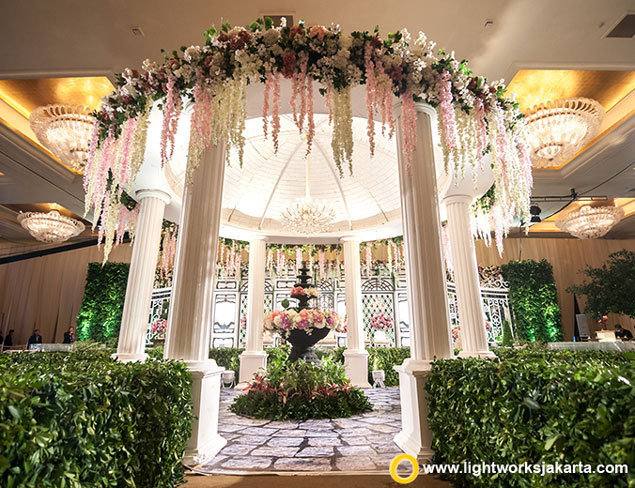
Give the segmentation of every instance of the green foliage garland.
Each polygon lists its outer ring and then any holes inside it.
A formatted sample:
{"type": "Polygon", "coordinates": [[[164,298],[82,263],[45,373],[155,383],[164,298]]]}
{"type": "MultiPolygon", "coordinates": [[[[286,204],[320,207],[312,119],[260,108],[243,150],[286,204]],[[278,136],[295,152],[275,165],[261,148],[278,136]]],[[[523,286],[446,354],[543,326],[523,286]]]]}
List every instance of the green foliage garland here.
{"type": "Polygon", "coordinates": [[[635,465],[635,363],[635,358],[616,353],[580,351],[525,350],[498,348],[499,360],[468,359],[442,360],[435,363],[426,383],[426,389],[429,395],[429,420],[434,439],[435,463],[460,463],[541,464],[627,464],[631,470],[631,475],[563,474],[513,474],[493,476],[452,475],[453,485],[459,487],[509,488],[518,487],[631,487],[635,481],[632,470],[635,465]]]}
{"type": "Polygon", "coordinates": [[[171,488],[183,480],[181,462],[190,433],[192,417],[191,393],[191,377],[184,364],[170,361],[155,361],[120,363],[110,359],[110,349],[97,350],[83,350],[71,353],[48,353],[0,355],[0,487],[69,488],[127,486],[141,488],[171,488]]]}
{"type": "Polygon", "coordinates": [[[566,290],[577,295],[586,295],[588,301],[584,311],[595,318],[599,318],[609,312],[627,315],[635,318],[635,301],[634,297],[635,283],[635,252],[622,250],[609,255],[608,261],[599,268],[593,268],[588,265],[583,272],[591,280],[577,286],[572,286],[566,290]]]}
{"type": "Polygon", "coordinates": [[[84,296],[77,321],[77,336],[79,340],[92,340],[102,343],[115,344],[118,339],[126,291],[129,268],[129,263],[89,263],[84,296]]]}
{"type": "Polygon", "coordinates": [[[530,342],[537,341],[552,342],[562,340],[561,318],[552,266],[546,259],[539,261],[528,260],[524,261],[512,261],[501,266],[503,277],[509,284],[509,295],[514,317],[515,339],[530,342]]]}

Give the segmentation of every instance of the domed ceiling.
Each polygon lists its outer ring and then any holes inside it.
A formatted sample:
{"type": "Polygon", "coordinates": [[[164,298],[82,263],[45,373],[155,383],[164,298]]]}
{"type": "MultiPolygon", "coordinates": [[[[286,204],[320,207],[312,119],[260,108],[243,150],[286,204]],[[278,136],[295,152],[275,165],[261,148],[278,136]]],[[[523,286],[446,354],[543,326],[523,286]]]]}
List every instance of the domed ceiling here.
{"type": "MultiPolygon", "coordinates": [[[[322,237],[332,237],[378,229],[386,236],[400,232],[400,200],[395,136],[392,140],[382,134],[380,124],[376,123],[375,154],[370,156],[367,132],[367,120],[354,117],[353,124],[354,150],[353,154],[352,175],[346,167],[341,177],[332,159],[331,142],[332,130],[326,114],[315,114],[316,126],[312,152],[310,156],[310,192],[313,199],[328,203],[334,208],[335,219],[322,237]]],[[[302,238],[306,236],[286,230],[280,222],[281,214],[288,204],[305,196],[306,146],[306,135],[299,133],[291,115],[282,115],[278,152],[274,154],[272,138],[264,139],[261,117],[249,119],[246,124],[246,143],[242,168],[236,154],[231,154],[229,166],[225,169],[222,219],[225,227],[232,227],[270,236],[302,238]]],[[[173,190],[182,194],[185,168],[177,166],[178,162],[171,166],[173,190]]]]}

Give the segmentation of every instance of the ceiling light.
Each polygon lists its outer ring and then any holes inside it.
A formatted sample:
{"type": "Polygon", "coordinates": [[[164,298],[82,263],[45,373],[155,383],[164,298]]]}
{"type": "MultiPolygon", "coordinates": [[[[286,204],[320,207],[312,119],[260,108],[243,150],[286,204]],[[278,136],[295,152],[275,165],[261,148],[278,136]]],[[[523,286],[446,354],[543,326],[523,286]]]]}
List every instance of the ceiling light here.
{"type": "Polygon", "coordinates": [[[47,243],[58,243],[63,242],[79,234],[84,231],[85,227],[83,223],[75,219],[61,215],[57,210],[52,210],[47,213],[37,212],[32,212],[20,213],[17,218],[21,225],[37,240],[47,243]]]}
{"type": "Polygon", "coordinates": [[[305,197],[298,199],[294,202],[288,205],[281,214],[281,221],[284,226],[292,231],[306,235],[320,233],[326,231],[335,217],[334,209],[329,204],[313,200],[310,195],[310,160],[307,155],[306,165],[305,197]]]}
{"type": "Polygon", "coordinates": [[[535,106],[528,111],[526,120],[528,137],[531,148],[531,159],[534,166],[540,168],[556,167],[568,160],[580,149],[596,136],[605,113],[603,108],[597,101],[586,98],[572,98],[560,100],[551,101],[535,106]]]}
{"type": "Polygon", "coordinates": [[[592,239],[601,237],[608,233],[608,231],[620,221],[624,214],[623,208],[605,204],[600,205],[594,204],[582,206],[568,213],[557,219],[555,223],[558,228],[575,236],[581,239],[592,239]]]}
{"type": "Polygon", "coordinates": [[[83,170],[86,164],[88,155],[88,148],[93,126],[94,119],[91,114],[91,109],[85,106],[65,105],[56,104],[39,107],[33,111],[30,117],[30,124],[39,141],[66,165],[79,172],[83,170]]]}

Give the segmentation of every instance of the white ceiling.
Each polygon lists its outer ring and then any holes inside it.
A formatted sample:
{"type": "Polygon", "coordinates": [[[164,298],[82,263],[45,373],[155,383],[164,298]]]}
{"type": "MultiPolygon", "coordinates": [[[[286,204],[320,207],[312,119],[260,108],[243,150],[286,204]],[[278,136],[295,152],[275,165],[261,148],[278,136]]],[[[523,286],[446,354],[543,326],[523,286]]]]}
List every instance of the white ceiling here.
{"type": "Polygon", "coordinates": [[[176,2],[172,0],[119,0],[82,2],[73,0],[34,0],[5,2],[0,27],[0,77],[15,77],[46,73],[77,74],[117,72],[126,67],[140,67],[142,60],[149,57],[159,60],[161,47],[168,50],[202,42],[202,33],[213,24],[220,26],[221,18],[235,25],[246,25],[262,14],[293,14],[295,20],[304,19],[309,25],[339,23],[344,31],[371,30],[379,23],[383,34],[405,27],[412,33],[422,30],[441,47],[455,51],[459,58],[469,59],[475,72],[495,79],[503,77],[510,80],[518,67],[588,67],[610,69],[634,69],[633,39],[604,39],[604,35],[626,11],[635,9],[634,0],[468,0],[436,1],[404,0],[397,2],[358,0],[325,0],[318,2],[290,0],[245,0],[238,2],[199,0],[176,2]],[[135,37],[131,31],[132,27],[142,27],[145,37],[135,37]],[[487,20],[493,20],[492,28],[484,27],[487,20]]]}
{"type": "MultiPolygon", "coordinates": [[[[376,124],[375,155],[371,158],[368,144],[366,120],[355,118],[353,124],[354,149],[353,154],[353,175],[346,167],[341,178],[331,156],[331,144],[332,130],[328,123],[328,114],[315,114],[316,129],[310,161],[310,194],[313,199],[328,203],[335,210],[335,218],[329,230],[337,233],[378,227],[400,219],[400,202],[395,138],[382,137],[380,124],[376,124]]],[[[305,196],[306,136],[300,133],[290,115],[282,115],[278,153],[274,153],[271,135],[265,140],[262,128],[262,117],[247,120],[245,135],[246,141],[244,161],[241,167],[237,154],[232,153],[230,165],[226,168],[223,192],[223,223],[261,232],[269,235],[288,234],[280,223],[280,215],[289,203],[305,196]]],[[[175,158],[170,166],[181,182],[176,192],[181,193],[184,176],[183,158],[175,158]]]]}

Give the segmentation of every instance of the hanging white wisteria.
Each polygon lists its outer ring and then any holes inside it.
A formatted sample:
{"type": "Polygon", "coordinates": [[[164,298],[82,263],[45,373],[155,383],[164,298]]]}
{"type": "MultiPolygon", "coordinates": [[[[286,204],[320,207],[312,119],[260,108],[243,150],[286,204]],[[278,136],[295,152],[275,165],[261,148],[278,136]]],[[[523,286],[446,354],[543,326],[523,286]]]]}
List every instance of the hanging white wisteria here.
{"type": "Polygon", "coordinates": [[[297,129],[307,134],[307,154],[311,152],[314,129],[313,83],[318,83],[320,93],[325,96],[333,131],[332,142],[333,158],[341,175],[346,164],[352,170],[352,130],[351,87],[365,85],[370,153],[374,153],[374,116],[380,114],[383,131],[392,136],[395,127],[392,109],[394,96],[401,100],[403,150],[408,167],[416,141],[416,102],[428,103],[439,111],[439,128],[447,169],[461,174],[466,165],[479,165],[485,152],[492,151],[496,187],[494,208],[499,215],[491,219],[498,241],[508,230],[515,215],[527,222],[531,181],[531,164],[518,103],[506,96],[503,81],[488,83],[485,78],[473,75],[466,63],[439,49],[421,33],[413,40],[406,29],[381,37],[378,30],[343,34],[337,26],[303,25],[273,27],[271,19],[259,19],[246,28],[223,24],[220,31],[213,28],[206,31],[204,45],[185,47],[167,56],[164,63],[144,62],[142,71],[127,69],[116,77],[115,91],[104,98],[100,110],[95,113],[96,121],[85,177],[86,211],[93,209],[95,222],[102,221],[104,239],[110,239],[117,225],[122,191],[129,189],[142,161],[149,111],[154,102],[159,102],[163,111],[160,151],[163,164],[171,158],[184,100],[192,100],[192,115],[188,157],[188,181],[192,176],[206,147],[222,141],[242,159],[245,142],[243,133],[247,111],[247,84],[257,82],[264,83],[263,128],[265,135],[271,135],[274,151],[279,147],[281,101],[280,78],[289,79],[292,88],[289,103],[297,129]]]}

